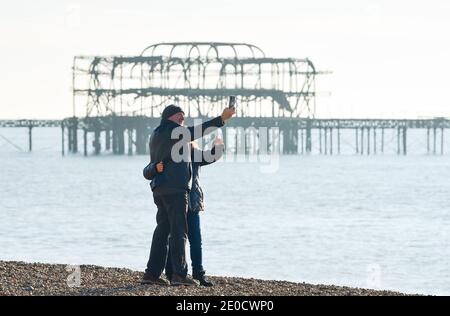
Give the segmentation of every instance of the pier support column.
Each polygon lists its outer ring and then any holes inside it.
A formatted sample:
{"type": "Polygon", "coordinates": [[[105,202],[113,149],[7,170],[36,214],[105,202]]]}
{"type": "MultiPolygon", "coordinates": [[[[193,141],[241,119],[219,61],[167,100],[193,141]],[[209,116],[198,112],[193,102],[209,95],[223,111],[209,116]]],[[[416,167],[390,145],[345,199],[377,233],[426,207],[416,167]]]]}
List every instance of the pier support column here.
{"type": "Polygon", "coordinates": [[[86,128],[83,128],[84,136],[84,156],[87,156],[87,133],[88,133],[86,128]]]}
{"type": "Polygon", "coordinates": [[[117,132],[118,138],[118,152],[116,152],[120,155],[124,155],[125,151],[125,143],[124,134],[124,130],[123,128],[119,128],[117,132]]]}
{"type": "Polygon", "coordinates": [[[436,135],[437,137],[436,133],[437,131],[435,130],[437,130],[435,126],[433,129],[433,154],[436,155],[436,135]]]}
{"type": "Polygon", "coordinates": [[[328,129],[326,126],[324,129],[324,154],[327,155],[328,153],[328,142],[327,135],[328,129]]]}
{"type": "Polygon", "coordinates": [[[383,155],[384,151],[384,133],[385,135],[384,130],[384,128],[382,128],[381,131],[381,152],[383,155]]]}
{"type": "Polygon", "coordinates": [[[145,155],[146,153],[147,142],[148,132],[146,125],[145,127],[145,122],[140,122],[137,127],[136,130],[136,154],[141,155],[145,155]]]}
{"type": "Polygon", "coordinates": [[[407,153],[407,128],[405,125],[402,129],[403,143],[403,155],[406,155],[407,153]]]}
{"type": "Polygon", "coordinates": [[[333,129],[331,126],[330,131],[330,155],[333,155],[333,129]]]}
{"type": "Polygon", "coordinates": [[[371,148],[370,141],[370,127],[368,127],[367,130],[367,155],[370,155],[370,146],[371,148]]]}
{"type": "Polygon", "coordinates": [[[319,153],[322,154],[322,130],[320,126],[319,129],[319,153]]]}
{"type": "Polygon", "coordinates": [[[283,154],[290,154],[290,148],[289,129],[285,128],[282,129],[283,139],[283,154]]]}
{"type": "Polygon", "coordinates": [[[73,153],[77,153],[78,151],[78,132],[77,134],[78,128],[78,119],[75,117],[73,117],[72,120],[72,128],[72,151],[73,153]]]}
{"type": "Polygon", "coordinates": [[[70,125],[68,127],[68,152],[71,153],[72,151],[72,138],[73,140],[72,129],[70,125]]]}
{"type": "Polygon", "coordinates": [[[64,125],[64,121],[61,121],[61,125],[62,137],[62,145],[61,152],[63,157],[65,153],[65,148],[64,150],[65,144],[65,134],[64,136],[65,130],[64,125]]]}
{"type": "Polygon", "coordinates": [[[109,151],[111,148],[111,132],[109,128],[108,127],[105,131],[105,150],[109,151]]]}
{"type": "Polygon", "coordinates": [[[364,127],[362,127],[361,130],[361,155],[365,154],[364,153],[364,127]]]}
{"type": "Polygon", "coordinates": [[[304,128],[300,129],[300,141],[301,151],[300,151],[303,156],[304,152],[304,129],[302,129],[304,128]]]}
{"type": "Polygon", "coordinates": [[[251,127],[250,132],[250,151],[251,155],[253,155],[257,154],[256,147],[257,149],[257,131],[255,127],[251,127]]]}
{"type": "Polygon", "coordinates": [[[258,130],[258,154],[261,155],[265,155],[269,153],[269,128],[264,126],[265,127],[260,127],[258,130]]]}
{"type": "Polygon", "coordinates": [[[292,154],[296,154],[297,155],[299,151],[298,146],[299,146],[298,135],[298,128],[296,127],[292,129],[291,130],[290,134],[291,132],[292,149],[292,154]]]}
{"type": "Polygon", "coordinates": [[[374,128],[373,131],[373,137],[374,149],[373,147],[374,151],[375,156],[377,152],[377,143],[376,134],[377,136],[376,132],[376,128],[374,128]]]}
{"type": "Polygon", "coordinates": [[[338,150],[337,148],[338,152],[338,155],[340,155],[340,129],[338,126],[337,133],[337,142],[338,150]]]}
{"type": "Polygon", "coordinates": [[[113,129],[112,132],[112,150],[113,154],[118,154],[118,134],[116,129],[113,129]]]}
{"type": "Polygon", "coordinates": [[[338,127],[338,155],[342,154],[341,153],[341,129],[342,128],[338,127]]]}
{"type": "Polygon", "coordinates": [[[355,140],[356,140],[355,144],[356,154],[360,153],[359,152],[359,147],[358,149],[359,145],[358,132],[358,128],[355,128],[355,140]]]}
{"type": "Polygon", "coordinates": [[[311,153],[312,149],[311,135],[311,131],[312,127],[311,120],[309,119],[307,120],[306,137],[306,151],[308,154],[311,153]]]}
{"type": "Polygon", "coordinates": [[[445,154],[444,153],[444,129],[442,126],[441,131],[441,155],[445,154]]]}
{"type": "Polygon", "coordinates": [[[128,154],[130,157],[133,153],[132,144],[133,146],[133,130],[132,128],[128,128],[127,130],[128,138],[128,154]]]}
{"type": "Polygon", "coordinates": [[[397,130],[397,154],[400,155],[400,127],[398,127],[397,130]]]}
{"type": "Polygon", "coordinates": [[[33,151],[32,150],[32,130],[33,126],[31,124],[28,126],[29,146],[29,152],[33,151]]]}
{"type": "Polygon", "coordinates": [[[97,126],[95,126],[94,135],[94,139],[93,143],[94,151],[95,155],[99,155],[101,150],[100,135],[100,128],[97,126]]]}
{"type": "MultiPolygon", "coordinates": [[[[244,138],[245,142],[244,149],[245,154],[247,157],[250,153],[251,139],[251,129],[247,128],[248,129],[244,129],[244,138]]],[[[288,134],[286,131],[282,133],[284,134],[283,141],[284,141],[283,148],[284,150],[288,149],[289,151],[289,147],[285,148],[286,144],[286,137],[288,142],[289,140],[289,135],[286,134],[288,134]]]]}
{"type": "MultiPolygon", "coordinates": [[[[236,134],[236,138],[235,142],[236,146],[236,156],[237,156],[239,160],[237,161],[241,161],[241,159],[245,159],[245,129],[242,127],[237,127],[236,129],[235,127],[236,134]]],[[[270,129],[269,129],[272,135],[272,141],[270,145],[270,152],[273,152],[274,148],[275,139],[274,130],[270,129]]],[[[280,135],[277,136],[280,137],[280,135]]],[[[279,138],[278,141],[279,143],[279,138]]]]}
{"type": "Polygon", "coordinates": [[[431,128],[427,127],[427,154],[430,154],[430,129],[431,128]]]}
{"type": "Polygon", "coordinates": [[[123,127],[117,126],[113,129],[113,152],[114,154],[123,155],[125,151],[124,131],[123,127]]]}
{"type": "Polygon", "coordinates": [[[280,154],[280,144],[281,138],[280,132],[281,132],[279,128],[275,129],[273,129],[272,132],[274,143],[272,146],[274,148],[274,152],[280,154]]]}

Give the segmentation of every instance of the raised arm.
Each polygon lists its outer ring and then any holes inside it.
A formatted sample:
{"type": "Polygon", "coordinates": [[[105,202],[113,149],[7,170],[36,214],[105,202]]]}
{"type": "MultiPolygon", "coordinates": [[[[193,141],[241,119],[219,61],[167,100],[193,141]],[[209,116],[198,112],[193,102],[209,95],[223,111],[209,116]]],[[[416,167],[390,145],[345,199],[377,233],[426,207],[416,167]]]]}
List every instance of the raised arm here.
{"type": "Polygon", "coordinates": [[[228,119],[230,119],[235,113],[235,108],[225,108],[222,113],[222,115],[211,120],[205,122],[200,125],[188,127],[190,137],[189,142],[202,137],[210,133],[216,129],[222,127],[228,119]]]}

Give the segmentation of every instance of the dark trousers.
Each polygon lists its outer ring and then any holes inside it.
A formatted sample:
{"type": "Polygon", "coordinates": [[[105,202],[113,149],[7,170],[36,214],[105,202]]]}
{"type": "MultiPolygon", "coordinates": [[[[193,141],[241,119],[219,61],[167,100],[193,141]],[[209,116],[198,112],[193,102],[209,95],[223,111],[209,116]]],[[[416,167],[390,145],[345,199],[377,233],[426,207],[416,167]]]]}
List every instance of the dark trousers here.
{"type": "MultiPolygon", "coordinates": [[[[190,253],[192,264],[192,270],[193,274],[199,274],[204,273],[202,262],[202,241],[201,237],[200,216],[198,211],[189,211],[187,216],[188,230],[188,238],[190,246],[190,253]]],[[[166,275],[170,277],[173,272],[170,251],[168,256],[165,271],[166,275]]]]}
{"type": "Polygon", "coordinates": [[[166,264],[169,244],[170,245],[171,259],[173,272],[182,276],[187,276],[187,267],[185,253],[185,247],[187,236],[187,223],[188,193],[186,192],[158,196],[154,196],[154,201],[158,209],[156,217],[157,225],[154,232],[152,242],[149,259],[147,266],[146,273],[154,277],[159,277],[162,273],[166,264]]]}

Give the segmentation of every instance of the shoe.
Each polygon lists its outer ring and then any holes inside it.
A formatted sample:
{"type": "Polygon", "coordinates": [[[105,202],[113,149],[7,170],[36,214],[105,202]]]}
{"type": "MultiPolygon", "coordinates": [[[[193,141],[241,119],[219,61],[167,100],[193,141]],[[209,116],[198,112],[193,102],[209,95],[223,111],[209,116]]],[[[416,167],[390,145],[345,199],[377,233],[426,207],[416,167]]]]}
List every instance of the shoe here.
{"type": "Polygon", "coordinates": [[[194,280],[191,278],[187,276],[181,276],[177,274],[173,274],[171,281],[171,285],[176,286],[182,285],[187,286],[198,286],[198,283],[194,280]]]}
{"type": "Polygon", "coordinates": [[[168,281],[161,277],[156,278],[148,274],[144,274],[144,275],[141,281],[141,284],[146,285],[157,285],[168,286],[170,283],[168,281]]]}
{"type": "Polygon", "coordinates": [[[214,286],[214,283],[208,279],[209,278],[205,275],[205,271],[201,271],[203,272],[194,272],[193,275],[193,279],[197,280],[199,281],[201,286],[209,287],[214,286]]]}

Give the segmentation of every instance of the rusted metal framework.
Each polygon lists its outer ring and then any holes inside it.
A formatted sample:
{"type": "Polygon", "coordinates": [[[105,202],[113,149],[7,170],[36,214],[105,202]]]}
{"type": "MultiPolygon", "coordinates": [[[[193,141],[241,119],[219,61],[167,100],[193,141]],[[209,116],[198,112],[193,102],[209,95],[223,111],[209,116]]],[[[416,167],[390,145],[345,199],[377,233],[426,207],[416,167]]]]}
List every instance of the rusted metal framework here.
{"type": "Polygon", "coordinates": [[[209,117],[218,115],[226,104],[229,95],[236,95],[238,100],[237,115],[243,117],[304,117],[315,118],[315,76],[325,72],[317,72],[310,59],[284,58],[268,58],[261,49],[251,44],[239,43],[197,42],[182,42],[178,43],[162,43],[149,46],[138,56],[75,56],[73,63],[73,116],[84,117],[119,115],[158,117],[165,105],[175,103],[181,106],[189,117],[209,117]]]}
{"type": "Polygon", "coordinates": [[[17,120],[0,120],[0,127],[32,127],[30,128],[37,127],[57,127],[61,126],[62,122],[61,120],[49,120],[29,119],[21,119],[17,120]]]}

